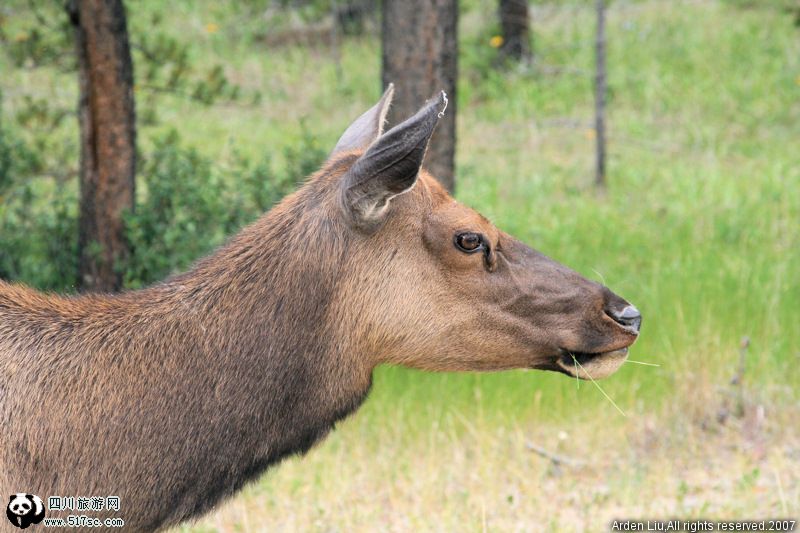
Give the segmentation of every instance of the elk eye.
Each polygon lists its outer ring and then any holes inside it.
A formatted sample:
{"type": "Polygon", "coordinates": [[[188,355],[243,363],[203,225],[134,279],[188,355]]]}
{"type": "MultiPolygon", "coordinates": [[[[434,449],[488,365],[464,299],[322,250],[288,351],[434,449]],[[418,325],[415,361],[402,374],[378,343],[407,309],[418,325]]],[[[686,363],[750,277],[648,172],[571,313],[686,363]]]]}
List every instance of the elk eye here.
{"type": "Polygon", "coordinates": [[[468,232],[469,233],[460,233],[455,236],[455,244],[457,248],[466,253],[473,253],[483,249],[483,238],[480,234],[468,232]]]}

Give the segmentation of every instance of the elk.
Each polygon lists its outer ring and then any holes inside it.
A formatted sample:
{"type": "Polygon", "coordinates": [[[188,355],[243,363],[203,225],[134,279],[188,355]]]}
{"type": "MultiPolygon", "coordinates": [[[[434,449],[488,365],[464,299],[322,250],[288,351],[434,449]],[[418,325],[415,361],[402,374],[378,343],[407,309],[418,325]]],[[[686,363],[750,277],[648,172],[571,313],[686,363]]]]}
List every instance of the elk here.
{"type": "Polygon", "coordinates": [[[149,288],[117,294],[52,295],[0,281],[0,487],[9,494],[21,491],[42,496],[119,495],[121,511],[96,513],[97,517],[120,515],[128,528],[139,531],[159,530],[199,516],[287,455],[305,452],[365,400],[376,365],[394,364],[432,371],[494,371],[519,368],[554,370],[577,378],[602,378],[619,369],[639,331],[641,316],[635,307],[602,285],[586,279],[499,230],[480,214],[454,200],[421,166],[431,135],[447,103],[444,93],[430,100],[413,116],[384,133],[383,125],[393,92],[391,85],[381,99],[345,131],[325,164],[303,186],[192,269],[149,288]]]}

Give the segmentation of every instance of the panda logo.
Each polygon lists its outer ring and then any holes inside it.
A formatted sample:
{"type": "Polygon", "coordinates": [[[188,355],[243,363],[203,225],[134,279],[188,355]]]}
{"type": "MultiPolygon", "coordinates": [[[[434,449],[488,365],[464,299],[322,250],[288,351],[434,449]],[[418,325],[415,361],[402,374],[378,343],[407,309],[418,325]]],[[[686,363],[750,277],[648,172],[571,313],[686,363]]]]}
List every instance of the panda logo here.
{"type": "Polygon", "coordinates": [[[18,493],[11,496],[6,513],[8,518],[14,526],[25,530],[29,525],[40,523],[44,517],[44,506],[42,500],[36,495],[22,493],[18,493]]]}

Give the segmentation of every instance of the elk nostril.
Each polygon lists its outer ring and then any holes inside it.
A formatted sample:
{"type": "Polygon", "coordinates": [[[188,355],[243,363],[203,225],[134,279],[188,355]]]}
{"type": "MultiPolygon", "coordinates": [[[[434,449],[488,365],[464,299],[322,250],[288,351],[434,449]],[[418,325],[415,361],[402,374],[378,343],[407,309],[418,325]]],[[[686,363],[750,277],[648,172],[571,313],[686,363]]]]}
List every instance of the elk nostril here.
{"type": "Polygon", "coordinates": [[[638,332],[640,329],[642,318],[640,313],[636,307],[632,305],[627,305],[621,312],[613,311],[609,314],[613,319],[622,325],[633,329],[638,332]]]}
{"type": "Polygon", "coordinates": [[[637,318],[641,318],[640,313],[636,307],[632,305],[627,305],[629,306],[625,307],[619,316],[620,319],[625,320],[631,320],[637,318]]]}

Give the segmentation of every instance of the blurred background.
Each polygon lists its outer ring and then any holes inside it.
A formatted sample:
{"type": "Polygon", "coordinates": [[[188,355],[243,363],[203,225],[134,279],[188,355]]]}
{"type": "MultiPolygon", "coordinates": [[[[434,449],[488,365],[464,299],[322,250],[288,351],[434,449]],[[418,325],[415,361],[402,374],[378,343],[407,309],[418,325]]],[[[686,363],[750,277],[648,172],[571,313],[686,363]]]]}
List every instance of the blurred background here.
{"type": "Polygon", "coordinates": [[[388,80],[398,85],[392,122],[403,118],[442,87],[452,96],[446,122],[437,130],[427,163],[458,198],[535,248],[634,301],[646,319],[628,365],[599,384],[547,373],[433,374],[380,367],[368,403],[305,457],[288,460],[186,531],[488,531],[603,530],[613,518],[757,519],[800,515],[800,18],[797,0],[533,0],[386,0],[98,1],[5,0],[0,7],[0,278],[59,292],[135,289],[180,271],[268,209],[315,171],[349,123],[377,100],[388,80]]]}

